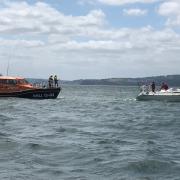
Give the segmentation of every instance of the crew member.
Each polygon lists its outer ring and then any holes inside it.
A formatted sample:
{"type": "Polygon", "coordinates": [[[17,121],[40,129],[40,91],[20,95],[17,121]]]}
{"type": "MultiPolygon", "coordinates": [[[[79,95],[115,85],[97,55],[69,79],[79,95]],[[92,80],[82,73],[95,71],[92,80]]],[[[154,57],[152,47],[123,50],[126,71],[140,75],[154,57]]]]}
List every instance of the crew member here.
{"type": "Polygon", "coordinates": [[[58,82],[57,75],[54,76],[54,81],[55,87],[58,87],[58,82]]]}
{"type": "Polygon", "coordinates": [[[49,82],[48,80],[49,86],[50,88],[53,87],[53,78],[52,74],[49,78],[49,82]]]}

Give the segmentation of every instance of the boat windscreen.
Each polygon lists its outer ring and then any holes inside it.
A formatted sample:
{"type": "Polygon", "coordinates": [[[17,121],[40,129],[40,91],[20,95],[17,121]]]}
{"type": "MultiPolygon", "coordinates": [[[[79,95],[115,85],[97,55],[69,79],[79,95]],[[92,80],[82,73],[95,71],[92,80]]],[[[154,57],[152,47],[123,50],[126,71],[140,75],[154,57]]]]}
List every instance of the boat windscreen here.
{"type": "Polygon", "coordinates": [[[19,82],[17,83],[22,84],[29,84],[29,82],[25,79],[21,79],[17,81],[19,82]]]}

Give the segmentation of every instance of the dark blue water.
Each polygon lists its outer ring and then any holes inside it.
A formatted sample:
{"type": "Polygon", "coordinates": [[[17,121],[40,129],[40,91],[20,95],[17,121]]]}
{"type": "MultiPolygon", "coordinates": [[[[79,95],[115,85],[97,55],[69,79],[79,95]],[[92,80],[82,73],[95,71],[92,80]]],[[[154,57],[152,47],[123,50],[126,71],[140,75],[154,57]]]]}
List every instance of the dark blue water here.
{"type": "Polygon", "coordinates": [[[137,102],[135,98],[138,92],[137,87],[93,86],[65,86],[59,98],[55,100],[34,100],[10,98],[6,99],[0,99],[0,179],[25,180],[55,180],[59,179],[68,180],[127,180],[155,180],[153,179],[164,180],[168,179],[175,180],[180,179],[180,103],[156,102],[137,102]]]}

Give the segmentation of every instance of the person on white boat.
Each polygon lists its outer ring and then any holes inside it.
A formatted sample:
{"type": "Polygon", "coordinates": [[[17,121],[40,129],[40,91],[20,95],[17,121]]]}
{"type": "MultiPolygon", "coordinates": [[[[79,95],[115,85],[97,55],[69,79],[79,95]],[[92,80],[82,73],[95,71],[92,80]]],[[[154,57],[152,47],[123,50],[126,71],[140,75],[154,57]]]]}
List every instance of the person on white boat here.
{"type": "Polygon", "coordinates": [[[151,88],[152,92],[155,92],[155,82],[153,81],[151,85],[151,88]]]}
{"type": "Polygon", "coordinates": [[[169,88],[167,84],[163,82],[161,86],[161,90],[163,90],[167,91],[169,88]]]}

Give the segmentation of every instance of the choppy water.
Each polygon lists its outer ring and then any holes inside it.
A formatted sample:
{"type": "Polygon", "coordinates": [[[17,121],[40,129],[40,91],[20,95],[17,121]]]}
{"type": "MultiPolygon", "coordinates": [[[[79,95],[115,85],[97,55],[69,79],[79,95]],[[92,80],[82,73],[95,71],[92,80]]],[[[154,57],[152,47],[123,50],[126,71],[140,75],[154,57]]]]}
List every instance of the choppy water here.
{"type": "Polygon", "coordinates": [[[102,180],[152,180],[156,179],[161,180],[171,179],[176,180],[180,179],[180,103],[156,102],[137,102],[135,98],[138,92],[136,87],[93,86],[65,86],[59,98],[55,100],[33,100],[9,98],[7,99],[0,99],[0,179],[25,180],[102,180]]]}

